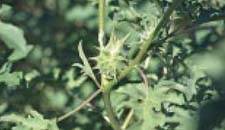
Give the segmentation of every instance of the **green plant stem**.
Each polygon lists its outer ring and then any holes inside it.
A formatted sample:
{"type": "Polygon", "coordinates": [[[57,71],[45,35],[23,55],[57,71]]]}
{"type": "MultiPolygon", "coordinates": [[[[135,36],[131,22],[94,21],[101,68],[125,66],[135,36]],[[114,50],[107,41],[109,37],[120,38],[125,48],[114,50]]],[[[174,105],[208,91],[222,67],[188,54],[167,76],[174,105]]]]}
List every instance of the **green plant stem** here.
{"type": "Polygon", "coordinates": [[[103,98],[105,107],[108,117],[110,121],[110,123],[113,129],[116,130],[122,130],[120,127],[119,121],[117,120],[112,107],[110,99],[110,91],[107,90],[103,92],[103,98]]]}
{"type": "Polygon", "coordinates": [[[104,22],[105,16],[104,18],[105,14],[105,0],[99,0],[99,13],[98,11],[99,15],[99,20],[98,18],[99,27],[98,42],[99,40],[100,49],[104,48],[103,47],[104,35],[104,22]]]}
{"type": "MultiPolygon", "coordinates": [[[[114,114],[110,99],[110,90],[109,88],[107,78],[106,80],[103,74],[101,76],[101,87],[103,90],[103,98],[106,111],[111,125],[114,130],[121,130],[119,122],[117,120],[115,115],[114,114]]],[[[99,34],[98,38],[100,47],[100,52],[103,49],[104,45],[104,25],[105,9],[105,0],[99,0],[99,13],[98,11],[99,15],[99,34]]]]}

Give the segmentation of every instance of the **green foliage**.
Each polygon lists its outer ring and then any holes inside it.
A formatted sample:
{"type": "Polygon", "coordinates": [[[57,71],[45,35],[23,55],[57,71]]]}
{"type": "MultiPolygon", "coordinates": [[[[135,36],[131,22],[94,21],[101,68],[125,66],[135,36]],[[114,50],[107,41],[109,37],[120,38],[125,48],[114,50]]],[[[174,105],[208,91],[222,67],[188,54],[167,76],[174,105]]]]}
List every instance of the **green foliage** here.
{"type": "Polygon", "coordinates": [[[13,130],[34,130],[32,129],[39,130],[59,130],[56,124],[56,120],[50,120],[44,119],[42,115],[35,111],[30,111],[28,116],[26,117],[25,117],[18,115],[13,114],[4,116],[0,118],[0,121],[16,123],[17,124],[16,126],[11,129],[13,130]]]}
{"type": "Polygon", "coordinates": [[[49,0],[43,1],[37,0],[21,1],[9,0],[0,5],[0,125],[0,129],[7,130],[112,130],[111,125],[116,130],[120,127],[124,130],[224,130],[225,109],[224,100],[225,91],[224,87],[225,81],[225,44],[225,4],[224,0],[122,0],[105,0],[104,39],[98,38],[98,24],[104,21],[98,21],[98,1],[94,0],[49,0]],[[43,114],[40,114],[33,110],[27,113],[27,108],[31,107],[43,114]],[[97,42],[103,40],[103,45],[99,47],[97,42]],[[102,95],[95,96],[101,92],[105,95],[104,101],[102,95]],[[69,115],[66,119],[62,118],[64,114],[69,115]],[[89,97],[94,91],[94,96],[89,97]],[[81,38],[83,42],[79,42],[81,38]],[[83,102],[87,98],[89,99],[83,102]]]}

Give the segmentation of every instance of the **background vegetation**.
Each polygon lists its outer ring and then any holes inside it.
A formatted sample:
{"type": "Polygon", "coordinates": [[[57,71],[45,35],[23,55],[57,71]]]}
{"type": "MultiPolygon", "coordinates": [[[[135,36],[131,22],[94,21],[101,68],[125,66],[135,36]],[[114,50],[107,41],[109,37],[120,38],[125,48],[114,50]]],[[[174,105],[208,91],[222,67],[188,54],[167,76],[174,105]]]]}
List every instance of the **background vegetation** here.
{"type": "MultiPolygon", "coordinates": [[[[111,130],[105,111],[101,93],[92,101],[86,104],[85,108],[57,122],[60,117],[74,109],[98,89],[93,81],[87,76],[82,74],[80,68],[72,65],[76,63],[83,63],[78,50],[78,43],[82,40],[83,49],[87,57],[93,57],[99,55],[98,44],[98,1],[92,0],[3,0],[0,6],[0,120],[0,130],[75,130],[111,130]]],[[[165,21],[166,25],[155,38],[143,60],[128,76],[113,87],[111,95],[112,105],[119,120],[128,119],[127,130],[221,130],[225,129],[225,50],[225,0],[184,0],[171,15],[170,20],[165,21]]],[[[116,66],[115,74],[106,64],[106,68],[94,69],[97,79],[101,78],[100,73],[106,73],[115,79],[117,75],[136,54],[139,46],[154,30],[167,10],[172,4],[172,0],[106,0],[105,40],[107,44],[114,29],[115,38],[121,39],[129,34],[124,44],[121,54],[125,58],[125,62],[116,66]]],[[[97,63],[91,59],[90,64],[94,67],[97,63]]]]}

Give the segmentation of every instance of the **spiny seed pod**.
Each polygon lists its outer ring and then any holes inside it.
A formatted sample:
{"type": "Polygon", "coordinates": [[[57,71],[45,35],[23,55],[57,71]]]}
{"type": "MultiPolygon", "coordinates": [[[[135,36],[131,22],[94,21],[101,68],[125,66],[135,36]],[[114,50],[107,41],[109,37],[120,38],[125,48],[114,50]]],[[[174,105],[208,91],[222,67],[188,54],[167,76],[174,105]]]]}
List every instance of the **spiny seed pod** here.
{"type": "Polygon", "coordinates": [[[124,38],[120,39],[117,38],[114,33],[111,33],[110,39],[107,45],[101,49],[100,50],[100,54],[92,59],[93,59],[97,62],[97,66],[96,64],[95,69],[98,69],[100,72],[102,74],[109,79],[116,79],[117,76],[119,71],[121,71],[125,65],[125,58],[122,56],[123,46],[125,42],[129,35],[126,35],[124,38]]]}

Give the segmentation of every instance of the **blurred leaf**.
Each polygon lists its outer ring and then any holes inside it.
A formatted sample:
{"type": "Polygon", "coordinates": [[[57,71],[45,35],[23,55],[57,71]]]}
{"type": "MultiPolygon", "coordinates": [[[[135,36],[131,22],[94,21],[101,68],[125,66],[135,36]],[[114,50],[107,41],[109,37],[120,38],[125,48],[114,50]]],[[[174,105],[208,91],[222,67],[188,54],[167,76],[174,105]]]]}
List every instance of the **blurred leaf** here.
{"type": "Polygon", "coordinates": [[[0,82],[2,82],[6,84],[8,86],[12,86],[10,87],[14,86],[19,85],[22,78],[23,77],[22,72],[15,72],[11,73],[7,72],[6,73],[0,74],[0,82]]]}
{"type": "Polygon", "coordinates": [[[76,72],[74,68],[73,68],[69,70],[64,74],[63,79],[67,81],[66,84],[66,88],[69,90],[71,90],[77,87],[80,87],[88,78],[88,76],[81,76],[76,78],[76,74],[75,74],[76,72]]]}
{"type": "Polygon", "coordinates": [[[11,67],[10,64],[6,64],[8,63],[4,64],[0,70],[0,83],[5,83],[7,86],[12,87],[19,85],[21,80],[23,77],[23,76],[22,72],[9,72],[11,71],[11,67]]]}
{"type": "Polygon", "coordinates": [[[88,6],[84,8],[85,7],[79,6],[74,6],[73,8],[69,10],[66,14],[66,18],[68,21],[72,21],[76,20],[80,21],[84,21],[90,18],[90,16],[96,15],[95,14],[95,10],[92,6],[88,6]]]}
{"type": "Polygon", "coordinates": [[[64,108],[68,100],[68,99],[66,95],[63,91],[56,91],[51,89],[47,89],[45,92],[46,99],[45,102],[49,104],[48,106],[52,109],[59,110],[64,108]],[[57,100],[56,102],[56,98],[57,96],[57,100]]]}
{"type": "Polygon", "coordinates": [[[211,53],[205,53],[197,54],[192,56],[188,59],[188,63],[191,64],[193,69],[195,68],[195,73],[198,68],[199,71],[198,71],[200,74],[200,71],[207,73],[209,75],[215,77],[219,77],[223,75],[223,72],[225,72],[224,63],[223,59],[221,59],[217,54],[216,56],[213,52],[211,53]]]}
{"type": "Polygon", "coordinates": [[[0,106],[0,114],[2,114],[8,107],[8,103],[4,102],[5,103],[1,103],[0,106]]]}
{"type": "Polygon", "coordinates": [[[11,6],[5,4],[1,4],[3,5],[0,5],[0,18],[2,18],[9,17],[12,12],[11,9],[12,9],[11,6]]]}
{"type": "Polygon", "coordinates": [[[17,27],[11,24],[8,24],[0,21],[0,39],[7,45],[9,49],[13,49],[14,50],[12,54],[8,57],[9,61],[14,61],[19,60],[27,56],[30,51],[31,51],[32,47],[31,45],[26,45],[26,41],[23,34],[23,31],[17,27]]]}
{"type": "Polygon", "coordinates": [[[74,22],[78,25],[81,26],[79,25],[87,26],[89,28],[94,28],[98,25],[97,20],[97,9],[96,9],[92,6],[84,6],[76,5],[70,9],[67,10],[65,14],[65,19],[69,22],[74,22]]]}

